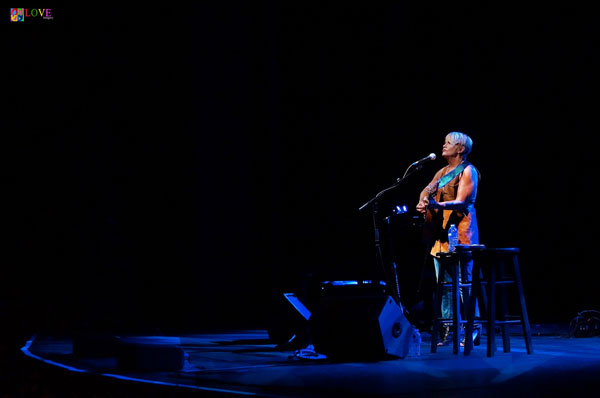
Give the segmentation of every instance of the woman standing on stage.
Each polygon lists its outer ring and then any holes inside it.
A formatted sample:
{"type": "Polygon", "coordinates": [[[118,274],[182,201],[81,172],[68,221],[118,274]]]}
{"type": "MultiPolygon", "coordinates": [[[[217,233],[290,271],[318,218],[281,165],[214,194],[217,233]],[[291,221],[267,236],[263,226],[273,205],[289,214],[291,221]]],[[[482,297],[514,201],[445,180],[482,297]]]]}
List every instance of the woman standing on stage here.
{"type": "MultiPolygon", "coordinates": [[[[451,132],[446,136],[442,151],[442,156],[449,164],[436,173],[431,183],[421,192],[419,202],[416,207],[418,211],[426,215],[426,221],[424,229],[426,239],[431,247],[430,253],[433,257],[437,280],[440,281],[439,271],[440,267],[438,253],[448,251],[448,230],[452,224],[456,225],[458,232],[458,244],[478,244],[479,240],[476,213],[474,207],[480,175],[477,170],[467,159],[473,144],[469,136],[461,132],[451,132]]],[[[442,298],[442,318],[452,318],[452,296],[450,291],[446,291],[442,298]]],[[[465,283],[471,282],[473,261],[462,262],[460,268],[460,279],[465,283]]],[[[442,330],[440,345],[446,345],[449,341],[449,327],[442,330]]],[[[451,282],[450,274],[446,273],[442,277],[442,282],[451,282]]]]}

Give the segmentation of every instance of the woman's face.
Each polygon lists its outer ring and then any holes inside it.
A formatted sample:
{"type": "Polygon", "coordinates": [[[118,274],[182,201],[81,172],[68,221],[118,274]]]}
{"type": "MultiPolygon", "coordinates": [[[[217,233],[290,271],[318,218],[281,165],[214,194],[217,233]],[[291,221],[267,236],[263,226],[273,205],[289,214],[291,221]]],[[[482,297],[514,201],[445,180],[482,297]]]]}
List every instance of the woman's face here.
{"type": "Polygon", "coordinates": [[[459,143],[453,143],[450,137],[446,137],[445,142],[443,146],[442,153],[442,157],[447,158],[455,157],[462,153],[464,151],[463,146],[459,143]]]}

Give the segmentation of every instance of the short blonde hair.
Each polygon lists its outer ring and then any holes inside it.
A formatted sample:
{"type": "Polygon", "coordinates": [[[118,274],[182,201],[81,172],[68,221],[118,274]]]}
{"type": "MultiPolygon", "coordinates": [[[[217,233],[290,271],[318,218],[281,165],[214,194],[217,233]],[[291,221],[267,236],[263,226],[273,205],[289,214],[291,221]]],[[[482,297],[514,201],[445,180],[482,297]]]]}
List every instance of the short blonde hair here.
{"type": "Polygon", "coordinates": [[[450,140],[450,142],[460,144],[464,147],[463,158],[465,158],[471,153],[473,143],[471,138],[467,135],[461,132],[454,131],[447,134],[446,138],[450,140]]]}

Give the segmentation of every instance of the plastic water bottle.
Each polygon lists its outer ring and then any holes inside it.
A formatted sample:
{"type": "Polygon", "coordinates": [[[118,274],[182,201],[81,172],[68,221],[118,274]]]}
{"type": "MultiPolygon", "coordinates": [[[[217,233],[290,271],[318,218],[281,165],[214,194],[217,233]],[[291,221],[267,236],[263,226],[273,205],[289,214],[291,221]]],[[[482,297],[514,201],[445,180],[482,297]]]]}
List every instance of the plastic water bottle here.
{"type": "Polygon", "coordinates": [[[451,225],[448,231],[448,240],[449,244],[448,248],[449,252],[451,252],[455,251],[456,246],[458,243],[458,232],[455,224],[451,224],[451,225]]]}
{"type": "Polygon", "coordinates": [[[417,357],[421,355],[421,350],[422,338],[419,330],[413,325],[412,328],[413,329],[411,345],[410,343],[409,348],[408,356],[415,357],[417,357]]]}

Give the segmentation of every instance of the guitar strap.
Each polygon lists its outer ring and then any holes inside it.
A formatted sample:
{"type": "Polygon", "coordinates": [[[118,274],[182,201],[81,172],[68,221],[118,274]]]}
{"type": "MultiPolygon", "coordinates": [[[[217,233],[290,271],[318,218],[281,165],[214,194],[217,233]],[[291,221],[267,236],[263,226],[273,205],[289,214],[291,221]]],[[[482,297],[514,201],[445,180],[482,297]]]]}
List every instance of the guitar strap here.
{"type": "Polygon", "coordinates": [[[467,162],[463,162],[450,172],[439,179],[437,185],[438,189],[440,189],[446,185],[458,175],[469,165],[467,162]]]}

